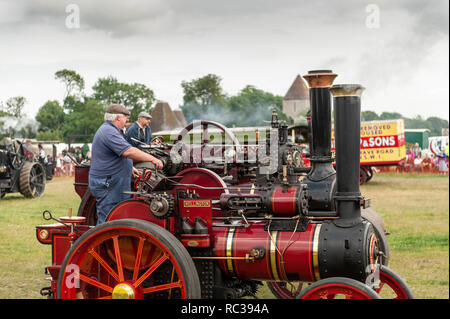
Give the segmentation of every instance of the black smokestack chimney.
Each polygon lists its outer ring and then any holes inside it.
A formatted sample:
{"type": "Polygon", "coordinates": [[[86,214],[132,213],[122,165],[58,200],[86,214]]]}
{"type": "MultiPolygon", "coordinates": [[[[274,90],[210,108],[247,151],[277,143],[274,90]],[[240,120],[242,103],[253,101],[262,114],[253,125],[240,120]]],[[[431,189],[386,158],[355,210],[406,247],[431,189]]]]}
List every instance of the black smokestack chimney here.
{"type": "Polygon", "coordinates": [[[333,82],[337,75],[333,74],[331,70],[318,70],[314,71],[309,71],[307,75],[304,76],[308,83],[310,88],[310,99],[313,148],[311,155],[311,161],[318,161],[331,159],[331,99],[329,90],[332,86],[333,82]]]}
{"type": "Polygon", "coordinates": [[[310,194],[309,207],[311,211],[329,211],[334,210],[333,189],[335,185],[334,179],[336,172],[332,165],[331,148],[331,100],[330,89],[337,75],[330,70],[317,70],[310,71],[304,77],[309,85],[311,125],[310,158],[312,168],[310,174],[302,181],[307,184],[310,194]]]}
{"type": "Polygon", "coordinates": [[[346,227],[353,226],[361,221],[361,200],[363,200],[360,191],[359,177],[360,171],[360,128],[361,94],[364,89],[361,85],[353,84],[348,84],[344,85],[335,85],[329,90],[333,96],[334,114],[335,149],[337,189],[335,197],[337,204],[336,210],[339,218],[336,222],[337,226],[346,227]]]}

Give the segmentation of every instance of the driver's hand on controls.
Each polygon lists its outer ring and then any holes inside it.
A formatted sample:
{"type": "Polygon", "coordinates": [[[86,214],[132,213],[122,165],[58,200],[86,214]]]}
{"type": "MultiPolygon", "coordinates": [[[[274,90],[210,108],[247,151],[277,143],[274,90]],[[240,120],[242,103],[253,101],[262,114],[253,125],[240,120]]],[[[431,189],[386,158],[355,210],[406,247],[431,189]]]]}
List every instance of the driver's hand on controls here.
{"type": "Polygon", "coordinates": [[[156,160],[152,162],[155,164],[156,168],[157,169],[159,170],[163,168],[163,164],[161,160],[157,159],[154,159],[156,160]]]}

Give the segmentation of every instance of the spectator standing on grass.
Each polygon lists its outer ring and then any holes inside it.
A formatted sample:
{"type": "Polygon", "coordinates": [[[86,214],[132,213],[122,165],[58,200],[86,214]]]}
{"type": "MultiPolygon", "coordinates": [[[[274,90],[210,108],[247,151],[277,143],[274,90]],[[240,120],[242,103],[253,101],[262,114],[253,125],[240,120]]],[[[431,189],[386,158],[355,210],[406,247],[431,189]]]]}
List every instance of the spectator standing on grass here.
{"type": "Polygon", "coordinates": [[[46,155],[44,150],[41,144],[39,144],[38,147],[39,151],[38,154],[38,158],[39,162],[40,162],[45,165],[48,163],[46,155]]]}
{"type": "Polygon", "coordinates": [[[419,158],[420,152],[421,154],[421,149],[418,143],[415,143],[415,144],[413,148],[414,158],[415,160],[418,156],[419,158]]]}
{"type": "Polygon", "coordinates": [[[55,176],[59,177],[62,176],[63,173],[62,168],[62,155],[60,154],[58,154],[56,158],[56,159],[55,176]]]}
{"type": "Polygon", "coordinates": [[[63,153],[64,156],[63,159],[65,174],[67,176],[71,177],[72,175],[72,161],[69,155],[68,156],[68,152],[64,150],[63,153]]]}
{"type": "Polygon", "coordinates": [[[439,155],[437,155],[438,160],[439,174],[445,175],[448,171],[447,161],[447,157],[444,151],[443,146],[442,148],[441,146],[439,155]]]}
{"type": "Polygon", "coordinates": [[[445,147],[444,152],[446,156],[447,169],[449,166],[449,143],[447,142],[445,147]]]}

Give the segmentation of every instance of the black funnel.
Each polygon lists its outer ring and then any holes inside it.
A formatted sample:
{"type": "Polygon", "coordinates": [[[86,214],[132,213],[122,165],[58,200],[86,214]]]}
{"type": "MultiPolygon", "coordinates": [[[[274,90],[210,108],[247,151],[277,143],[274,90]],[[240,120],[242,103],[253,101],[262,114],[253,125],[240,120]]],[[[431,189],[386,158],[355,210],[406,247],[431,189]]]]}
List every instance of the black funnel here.
{"type": "Polygon", "coordinates": [[[361,85],[353,84],[347,84],[345,85],[335,85],[329,90],[333,96],[334,114],[335,149],[336,171],[336,210],[339,217],[335,224],[344,227],[349,227],[358,223],[361,221],[361,200],[363,200],[360,191],[360,182],[359,178],[360,170],[360,130],[361,94],[364,89],[361,85]]]}
{"type": "Polygon", "coordinates": [[[310,195],[310,199],[309,203],[310,211],[329,211],[334,210],[334,205],[333,194],[335,171],[332,164],[331,147],[331,96],[329,91],[336,76],[331,70],[317,70],[315,71],[310,71],[304,77],[307,81],[309,86],[311,123],[310,159],[311,163],[311,170],[307,177],[302,181],[308,185],[310,195]]]}

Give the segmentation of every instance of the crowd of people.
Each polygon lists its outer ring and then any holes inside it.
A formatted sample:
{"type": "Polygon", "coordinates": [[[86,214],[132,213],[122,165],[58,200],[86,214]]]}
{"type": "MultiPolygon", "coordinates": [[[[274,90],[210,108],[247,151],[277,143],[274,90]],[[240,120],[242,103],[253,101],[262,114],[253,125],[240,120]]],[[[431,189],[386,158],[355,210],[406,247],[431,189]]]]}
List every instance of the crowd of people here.
{"type": "Polygon", "coordinates": [[[396,168],[398,172],[405,173],[410,173],[414,172],[418,173],[439,174],[443,175],[448,174],[449,170],[449,144],[447,143],[445,147],[439,147],[439,153],[435,154],[427,152],[423,152],[417,143],[412,147],[408,148],[406,154],[406,158],[398,164],[397,168],[396,168]]]}
{"type": "Polygon", "coordinates": [[[62,153],[58,154],[55,160],[56,162],[55,168],[55,172],[54,176],[57,177],[65,176],[72,177],[73,175],[75,165],[83,163],[89,163],[91,155],[89,146],[86,142],[82,147],[69,148],[69,150],[63,150],[62,153]]]}

